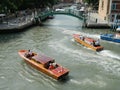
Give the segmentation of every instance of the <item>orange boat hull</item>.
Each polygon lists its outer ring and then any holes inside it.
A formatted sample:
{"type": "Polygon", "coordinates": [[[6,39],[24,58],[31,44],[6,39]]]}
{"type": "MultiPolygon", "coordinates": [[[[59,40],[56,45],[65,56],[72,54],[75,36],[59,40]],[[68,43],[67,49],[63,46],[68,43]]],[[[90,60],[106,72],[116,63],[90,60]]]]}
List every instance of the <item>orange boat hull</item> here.
{"type": "Polygon", "coordinates": [[[90,48],[95,51],[99,51],[103,50],[103,47],[101,46],[94,46],[90,44],[89,44],[83,40],[82,40],[78,37],[81,35],[75,34],[74,33],[73,37],[75,41],[89,48],[90,48]]]}
{"type": "MultiPolygon", "coordinates": [[[[51,77],[57,80],[62,79],[63,78],[69,74],[69,70],[59,65],[60,66],[55,69],[51,70],[45,68],[44,65],[41,64],[35,61],[36,60],[29,59],[23,56],[24,54],[23,55],[22,50],[21,50],[18,52],[21,57],[25,60],[25,62],[33,67],[38,70],[51,77]]],[[[23,51],[24,51],[24,50],[23,49],[23,51]]],[[[25,52],[26,52],[26,51],[25,50],[25,52]]]]}

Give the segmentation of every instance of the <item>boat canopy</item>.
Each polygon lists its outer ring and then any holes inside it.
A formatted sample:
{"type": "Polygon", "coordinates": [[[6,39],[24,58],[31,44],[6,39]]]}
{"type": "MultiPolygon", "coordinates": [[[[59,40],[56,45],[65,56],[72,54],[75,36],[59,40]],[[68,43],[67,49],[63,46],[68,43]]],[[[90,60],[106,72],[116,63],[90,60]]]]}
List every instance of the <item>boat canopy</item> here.
{"type": "Polygon", "coordinates": [[[38,54],[34,56],[31,58],[38,62],[44,65],[45,64],[50,62],[54,62],[54,59],[41,54],[42,55],[38,55],[38,54]]]}
{"type": "Polygon", "coordinates": [[[5,17],[7,15],[3,14],[0,14],[0,17],[5,17]]]}
{"type": "Polygon", "coordinates": [[[120,26],[118,26],[118,29],[117,27],[116,31],[120,31],[120,26]]]}
{"type": "Polygon", "coordinates": [[[110,37],[114,37],[114,34],[103,34],[100,36],[110,37]]]}

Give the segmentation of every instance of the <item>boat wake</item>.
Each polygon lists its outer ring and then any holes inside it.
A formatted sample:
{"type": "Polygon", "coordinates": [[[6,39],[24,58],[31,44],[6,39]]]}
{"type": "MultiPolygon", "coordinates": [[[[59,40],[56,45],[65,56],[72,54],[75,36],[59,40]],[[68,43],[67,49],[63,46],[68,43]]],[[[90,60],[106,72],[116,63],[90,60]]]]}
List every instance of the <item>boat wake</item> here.
{"type": "Polygon", "coordinates": [[[105,57],[110,57],[111,58],[120,60],[120,56],[116,53],[112,52],[109,50],[103,50],[100,52],[97,53],[105,57]]]}
{"type": "MultiPolygon", "coordinates": [[[[90,50],[86,50],[86,47],[82,48],[84,47],[79,47],[81,48],[78,47],[65,45],[68,44],[65,42],[69,40],[68,39],[72,41],[70,42],[75,42],[71,35],[75,33],[81,33],[78,31],[74,31],[70,30],[62,29],[62,33],[70,36],[66,37],[68,38],[63,38],[60,40],[54,40],[49,42],[49,47],[58,52],[59,53],[65,54],[68,55],[71,59],[72,60],[76,61],[77,62],[92,63],[96,63],[96,65],[101,67],[103,71],[103,72],[108,73],[111,75],[120,76],[120,58],[119,54],[113,52],[109,50],[105,50],[98,52],[97,53],[92,51],[92,53],[90,50]],[[73,58],[75,59],[72,59],[73,58]]],[[[98,38],[99,40],[99,35],[95,34],[96,35],[86,34],[83,32],[81,34],[91,37],[98,38]]],[[[82,83],[78,81],[78,82],[73,80],[72,82],[81,84],[82,83]]]]}
{"type": "MultiPolygon", "coordinates": [[[[80,50],[77,50],[69,48],[63,43],[65,41],[65,37],[64,39],[59,41],[55,41],[49,42],[49,46],[55,50],[60,53],[64,53],[68,54],[72,55],[70,54],[74,55],[78,54],[76,55],[80,54],[80,50]],[[68,52],[69,52],[70,53],[68,53],[68,52]]],[[[73,41],[74,41],[74,40],[73,39],[73,41]]]]}
{"type": "Polygon", "coordinates": [[[91,34],[83,32],[73,30],[61,28],[62,29],[62,33],[65,34],[73,36],[71,35],[76,34],[80,34],[84,35],[88,37],[99,39],[100,39],[100,35],[98,34],[91,34]]]}
{"type": "MultiPolygon", "coordinates": [[[[97,52],[93,52],[89,53],[87,50],[79,49],[79,50],[74,48],[70,48],[66,45],[63,43],[67,40],[65,38],[59,41],[48,42],[51,43],[48,45],[59,53],[63,53],[68,55],[70,57],[75,59],[71,59],[71,60],[87,63],[96,63],[98,67],[99,66],[102,67],[105,72],[107,71],[109,74],[120,76],[120,64],[119,59],[120,61],[120,57],[119,55],[112,52],[108,50],[104,50],[96,53],[97,52]]],[[[72,41],[74,42],[73,38],[72,41]]]]}

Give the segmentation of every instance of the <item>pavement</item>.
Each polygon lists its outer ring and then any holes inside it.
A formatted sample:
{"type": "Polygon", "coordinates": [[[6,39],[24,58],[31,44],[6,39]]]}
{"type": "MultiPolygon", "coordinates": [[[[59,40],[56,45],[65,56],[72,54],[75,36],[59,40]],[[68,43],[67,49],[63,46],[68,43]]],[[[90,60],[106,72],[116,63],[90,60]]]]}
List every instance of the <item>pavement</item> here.
{"type": "Polygon", "coordinates": [[[19,18],[10,19],[7,21],[2,22],[4,23],[0,23],[0,30],[9,29],[15,28],[26,24],[32,21],[33,17],[30,15],[26,15],[28,16],[17,17],[19,18]]]}

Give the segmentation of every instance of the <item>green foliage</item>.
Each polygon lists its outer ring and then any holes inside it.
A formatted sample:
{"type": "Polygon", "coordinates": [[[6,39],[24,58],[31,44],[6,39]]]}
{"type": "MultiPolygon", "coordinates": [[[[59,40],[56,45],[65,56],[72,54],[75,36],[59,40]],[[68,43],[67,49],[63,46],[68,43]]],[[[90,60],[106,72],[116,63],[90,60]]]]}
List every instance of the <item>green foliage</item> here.
{"type": "Polygon", "coordinates": [[[98,0],[83,0],[86,2],[90,5],[90,4],[94,5],[100,1],[98,0]]]}
{"type": "Polygon", "coordinates": [[[9,10],[15,12],[13,11],[20,10],[21,10],[29,8],[43,8],[47,6],[53,7],[52,6],[59,0],[0,0],[0,12],[3,11],[4,11],[4,12],[9,10]]]}
{"type": "Polygon", "coordinates": [[[94,10],[98,10],[99,0],[84,0],[84,2],[88,3],[88,5],[92,7],[94,10]]]}

